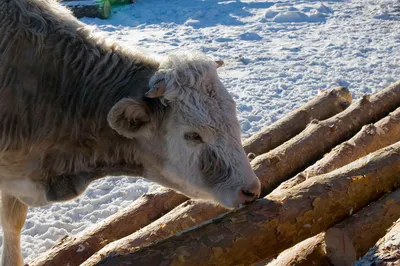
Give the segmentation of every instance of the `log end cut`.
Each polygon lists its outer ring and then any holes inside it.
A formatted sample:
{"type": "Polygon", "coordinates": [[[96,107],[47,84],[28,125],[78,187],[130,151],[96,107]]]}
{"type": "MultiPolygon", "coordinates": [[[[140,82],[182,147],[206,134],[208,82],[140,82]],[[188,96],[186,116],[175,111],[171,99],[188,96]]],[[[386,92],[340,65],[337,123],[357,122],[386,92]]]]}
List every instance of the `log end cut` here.
{"type": "Polygon", "coordinates": [[[324,232],[313,237],[307,239],[284,251],[274,260],[270,262],[256,264],[256,266],[314,266],[327,266],[331,265],[326,255],[324,240],[324,232]]]}
{"type": "Polygon", "coordinates": [[[341,230],[337,228],[331,228],[327,230],[325,237],[326,251],[328,256],[333,264],[334,265],[348,266],[352,266],[356,260],[356,251],[352,242],[351,238],[341,230]]]}

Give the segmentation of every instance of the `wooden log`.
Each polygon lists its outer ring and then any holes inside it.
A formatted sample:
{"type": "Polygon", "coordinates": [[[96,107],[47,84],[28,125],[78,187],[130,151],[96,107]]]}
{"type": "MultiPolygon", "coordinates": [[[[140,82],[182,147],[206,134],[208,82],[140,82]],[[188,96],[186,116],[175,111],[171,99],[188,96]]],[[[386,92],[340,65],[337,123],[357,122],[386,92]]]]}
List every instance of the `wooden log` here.
{"type": "MultiPolygon", "coordinates": [[[[334,89],[323,92],[310,102],[291,115],[291,119],[283,119],[277,122],[273,128],[277,128],[286,129],[292,132],[296,132],[298,130],[290,130],[288,126],[298,126],[293,122],[299,119],[303,121],[313,118],[322,118],[327,117],[341,111],[349,105],[351,101],[351,96],[347,89],[343,88],[334,88],[334,89]]],[[[154,241],[156,238],[161,239],[201,222],[210,219],[216,215],[228,211],[222,207],[199,201],[191,201],[186,204],[182,205],[163,219],[173,221],[173,224],[167,223],[157,230],[157,233],[149,236],[148,241],[144,241],[141,245],[150,241],[154,241]],[[184,211],[190,213],[190,222],[184,214],[184,211]],[[198,210],[203,211],[196,213],[198,210]]],[[[96,232],[101,232],[102,229],[93,229],[80,237],[70,238],[62,240],[64,244],[64,249],[57,246],[44,253],[42,259],[38,260],[42,264],[37,264],[37,259],[29,264],[32,265],[51,265],[43,262],[46,257],[52,258],[51,261],[55,265],[61,265],[65,258],[69,258],[70,250],[76,250],[76,247],[85,243],[87,238],[91,239],[96,236],[96,232]]],[[[130,231],[126,229],[126,235],[119,234],[108,241],[105,235],[101,245],[94,245],[84,253],[76,257],[77,265],[90,256],[104,246],[117,238],[123,238],[137,230],[133,226],[130,231]]],[[[267,135],[274,139],[274,145],[282,144],[287,139],[282,139],[280,144],[277,140],[281,139],[276,135],[281,134],[281,130],[271,130],[267,135]]],[[[138,212],[134,210],[139,207],[135,202],[131,210],[126,212],[124,216],[136,221],[138,212]]],[[[107,223],[114,227],[123,227],[117,215],[107,219],[107,223]]],[[[131,237],[130,241],[139,245],[139,239],[144,240],[146,237],[145,229],[141,230],[142,236],[135,234],[131,237]]],[[[146,201],[146,206],[150,206],[157,203],[158,197],[153,197],[153,203],[146,201]]],[[[148,232],[151,232],[161,220],[149,226],[148,232]]],[[[168,191],[164,198],[172,197],[173,191],[168,191]]],[[[246,152],[252,152],[252,146],[245,146],[246,152]]],[[[153,211],[154,217],[160,217],[162,213],[156,214],[154,209],[153,211]]],[[[252,143],[257,139],[253,136],[251,141],[244,143],[252,143]]],[[[70,266],[73,265],[75,259],[70,258],[70,266]]],[[[109,247],[101,252],[111,252],[109,247]]],[[[176,206],[184,201],[177,201],[176,206]]],[[[128,241],[128,238],[120,241],[128,241]]],[[[220,60],[219,64],[224,64],[220,60]]],[[[182,198],[182,195],[177,196],[182,198]]],[[[164,213],[164,210],[159,211],[164,213]]]]}
{"type": "Polygon", "coordinates": [[[292,178],[280,184],[271,194],[279,193],[283,190],[287,190],[309,178],[332,171],[371,153],[382,148],[390,145],[400,140],[400,108],[397,108],[396,110],[376,123],[367,125],[362,128],[362,130],[349,140],[337,146],[320,160],[292,178]]]}
{"type": "Polygon", "coordinates": [[[342,111],[348,107],[352,100],[351,93],[345,88],[341,87],[337,87],[330,90],[323,91],[309,102],[297,109],[291,112],[284,117],[273,124],[262,129],[243,142],[243,146],[247,154],[250,153],[255,156],[265,153],[277,147],[298,134],[305,129],[308,123],[314,119],[323,120],[328,118],[342,111]]]}
{"type": "Polygon", "coordinates": [[[325,237],[327,255],[334,266],[352,266],[358,258],[365,254],[379,239],[385,235],[386,231],[396,220],[400,218],[400,188],[394,192],[389,194],[378,201],[371,204],[352,216],[340,223],[332,227],[326,232],[325,237]]]}
{"type": "Polygon", "coordinates": [[[83,235],[79,236],[67,236],[61,239],[48,251],[32,261],[27,265],[34,266],[70,265],[68,266],[78,265],[84,261],[97,251],[109,243],[134,232],[144,226],[155,220],[175,207],[187,199],[186,197],[170,190],[163,189],[152,193],[144,194],[131,205],[127,208],[113,215],[106,219],[101,223],[85,231],[83,235]]]}
{"type": "Polygon", "coordinates": [[[262,186],[262,191],[261,195],[263,196],[275,189],[279,184],[285,181],[311,164],[322,157],[321,156],[340,143],[350,138],[361,129],[363,125],[374,122],[383,117],[400,106],[400,81],[399,81],[371,96],[365,96],[342,112],[324,121],[314,121],[301,133],[270,152],[256,157],[256,158],[250,162],[256,174],[260,179],[262,186]]]}
{"type": "Polygon", "coordinates": [[[257,264],[259,266],[282,266],[319,265],[352,266],[356,262],[356,258],[363,255],[386,233],[386,229],[390,227],[400,216],[400,189],[397,190],[385,196],[378,201],[372,203],[348,218],[328,229],[326,233],[322,233],[301,242],[291,248],[284,251],[271,263],[257,264]]]}
{"type": "Polygon", "coordinates": [[[349,215],[351,210],[356,211],[387,192],[400,185],[400,143],[396,143],[328,174],[322,175],[313,180],[307,180],[289,190],[286,194],[274,199],[261,199],[249,205],[212,220],[200,226],[145,247],[135,249],[126,254],[115,254],[101,259],[95,265],[234,265],[247,265],[278,254],[284,250],[303,240],[327,229],[349,215]]]}
{"type": "Polygon", "coordinates": [[[277,258],[271,261],[270,259],[264,260],[253,266],[314,266],[330,266],[331,264],[329,260],[326,255],[324,240],[324,233],[320,233],[303,241],[288,249],[279,254],[277,258]]]}
{"type": "Polygon", "coordinates": [[[91,17],[95,18],[96,17],[100,18],[105,19],[109,18],[111,15],[111,4],[109,0],[80,0],[78,1],[70,0],[68,1],[63,1],[62,3],[70,9],[77,18],[87,17],[91,17]]]}
{"type": "Polygon", "coordinates": [[[354,266],[364,266],[368,265],[381,266],[396,266],[400,265],[400,220],[399,218],[388,231],[385,236],[378,241],[374,247],[369,250],[367,254],[360,259],[354,266]]]}
{"type": "Polygon", "coordinates": [[[113,242],[109,244],[85,261],[81,266],[89,266],[94,264],[102,258],[115,254],[128,253],[139,247],[147,245],[157,240],[164,239],[178,232],[179,232],[208,220],[222,213],[228,211],[220,205],[216,205],[210,202],[198,200],[188,200],[165,215],[142,229],[128,236],[113,242]]]}

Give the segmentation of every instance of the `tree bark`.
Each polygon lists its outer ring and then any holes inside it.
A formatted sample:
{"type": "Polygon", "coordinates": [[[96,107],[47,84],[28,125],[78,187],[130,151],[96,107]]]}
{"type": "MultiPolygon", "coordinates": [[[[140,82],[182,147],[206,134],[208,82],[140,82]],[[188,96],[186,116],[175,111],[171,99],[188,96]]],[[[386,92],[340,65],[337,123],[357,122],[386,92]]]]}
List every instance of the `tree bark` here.
{"type": "Polygon", "coordinates": [[[319,175],[327,173],[350,163],[377,150],[390,145],[400,140],[400,108],[397,108],[396,110],[376,123],[367,125],[351,139],[337,146],[320,160],[292,178],[280,184],[270,195],[289,189],[309,178],[319,175]]]}
{"type": "Polygon", "coordinates": [[[126,254],[115,254],[101,259],[94,265],[240,265],[247,265],[275,255],[303,240],[327,229],[349,215],[351,210],[356,211],[379,197],[384,193],[400,186],[400,142],[377,152],[330,173],[321,176],[313,180],[308,180],[294,187],[285,194],[273,199],[261,199],[249,205],[209,221],[201,226],[176,235],[148,246],[133,250],[126,254]]]}
{"type": "Polygon", "coordinates": [[[393,225],[383,238],[380,239],[372,249],[355,264],[355,266],[373,265],[378,266],[396,266],[400,265],[400,218],[393,225]]]}
{"type": "Polygon", "coordinates": [[[395,109],[400,105],[400,81],[371,96],[365,96],[342,112],[324,121],[314,121],[301,133],[270,152],[256,157],[251,163],[254,171],[260,179],[262,186],[262,191],[261,195],[265,196],[279,185],[317,160],[324,154],[340,143],[348,139],[360,130],[363,125],[376,121],[395,109]]]}
{"type": "Polygon", "coordinates": [[[394,192],[389,194],[378,201],[371,204],[342,222],[328,229],[325,235],[325,239],[327,255],[334,266],[353,266],[357,259],[365,254],[379,239],[385,235],[386,231],[396,220],[400,218],[400,188],[394,192]]]}
{"type": "Polygon", "coordinates": [[[208,220],[228,210],[219,205],[216,205],[210,202],[198,200],[188,200],[165,215],[142,229],[128,236],[113,242],[109,244],[85,261],[81,266],[89,266],[94,264],[103,258],[115,254],[128,253],[137,248],[168,237],[184,230],[208,220]]]}
{"type": "Polygon", "coordinates": [[[257,266],[298,266],[317,265],[352,266],[356,262],[356,258],[364,254],[386,233],[386,229],[390,227],[400,216],[400,189],[397,190],[385,196],[378,201],[374,202],[360,210],[359,212],[328,229],[326,233],[322,233],[303,241],[284,251],[274,260],[270,263],[258,263],[257,266]]]}
{"type": "Polygon", "coordinates": [[[134,232],[144,226],[155,220],[175,207],[187,199],[186,197],[171,190],[163,190],[152,193],[144,194],[131,205],[127,208],[113,215],[106,219],[100,224],[86,231],[80,236],[66,236],[58,241],[52,248],[42,255],[29,263],[30,266],[74,265],[78,265],[84,261],[97,251],[109,243],[121,238],[134,232]]]}
{"type": "Polygon", "coordinates": [[[323,120],[328,118],[344,110],[351,104],[352,98],[350,92],[345,88],[341,87],[337,87],[330,90],[324,91],[318,95],[309,102],[297,109],[291,112],[284,117],[273,124],[262,129],[242,143],[246,153],[251,153],[255,156],[265,153],[277,147],[298,134],[305,129],[308,123],[314,119],[323,120]]]}

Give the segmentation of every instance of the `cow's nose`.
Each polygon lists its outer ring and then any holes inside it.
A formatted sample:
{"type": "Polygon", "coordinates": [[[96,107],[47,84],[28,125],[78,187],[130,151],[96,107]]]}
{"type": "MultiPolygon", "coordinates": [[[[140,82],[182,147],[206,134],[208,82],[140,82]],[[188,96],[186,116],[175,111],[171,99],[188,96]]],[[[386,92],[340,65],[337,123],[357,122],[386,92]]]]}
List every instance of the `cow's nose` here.
{"type": "Polygon", "coordinates": [[[249,186],[243,187],[239,190],[239,200],[240,204],[245,204],[250,203],[254,201],[259,197],[261,188],[260,187],[260,183],[258,182],[256,182],[249,186]]]}

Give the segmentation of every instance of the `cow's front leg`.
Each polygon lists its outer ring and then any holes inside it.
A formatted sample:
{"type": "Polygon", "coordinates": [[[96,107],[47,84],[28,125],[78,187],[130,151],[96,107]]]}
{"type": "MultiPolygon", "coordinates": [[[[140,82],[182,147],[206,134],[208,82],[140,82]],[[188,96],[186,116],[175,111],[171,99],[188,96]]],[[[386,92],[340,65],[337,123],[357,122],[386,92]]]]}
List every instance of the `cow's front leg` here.
{"type": "Polygon", "coordinates": [[[6,266],[23,266],[23,260],[21,252],[20,242],[20,238],[21,230],[25,222],[26,217],[27,213],[27,205],[21,202],[16,198],[3,191],[1,193],[1,221],[3,232],[3,240],[2,261],[1,265],[6,266]]]}

